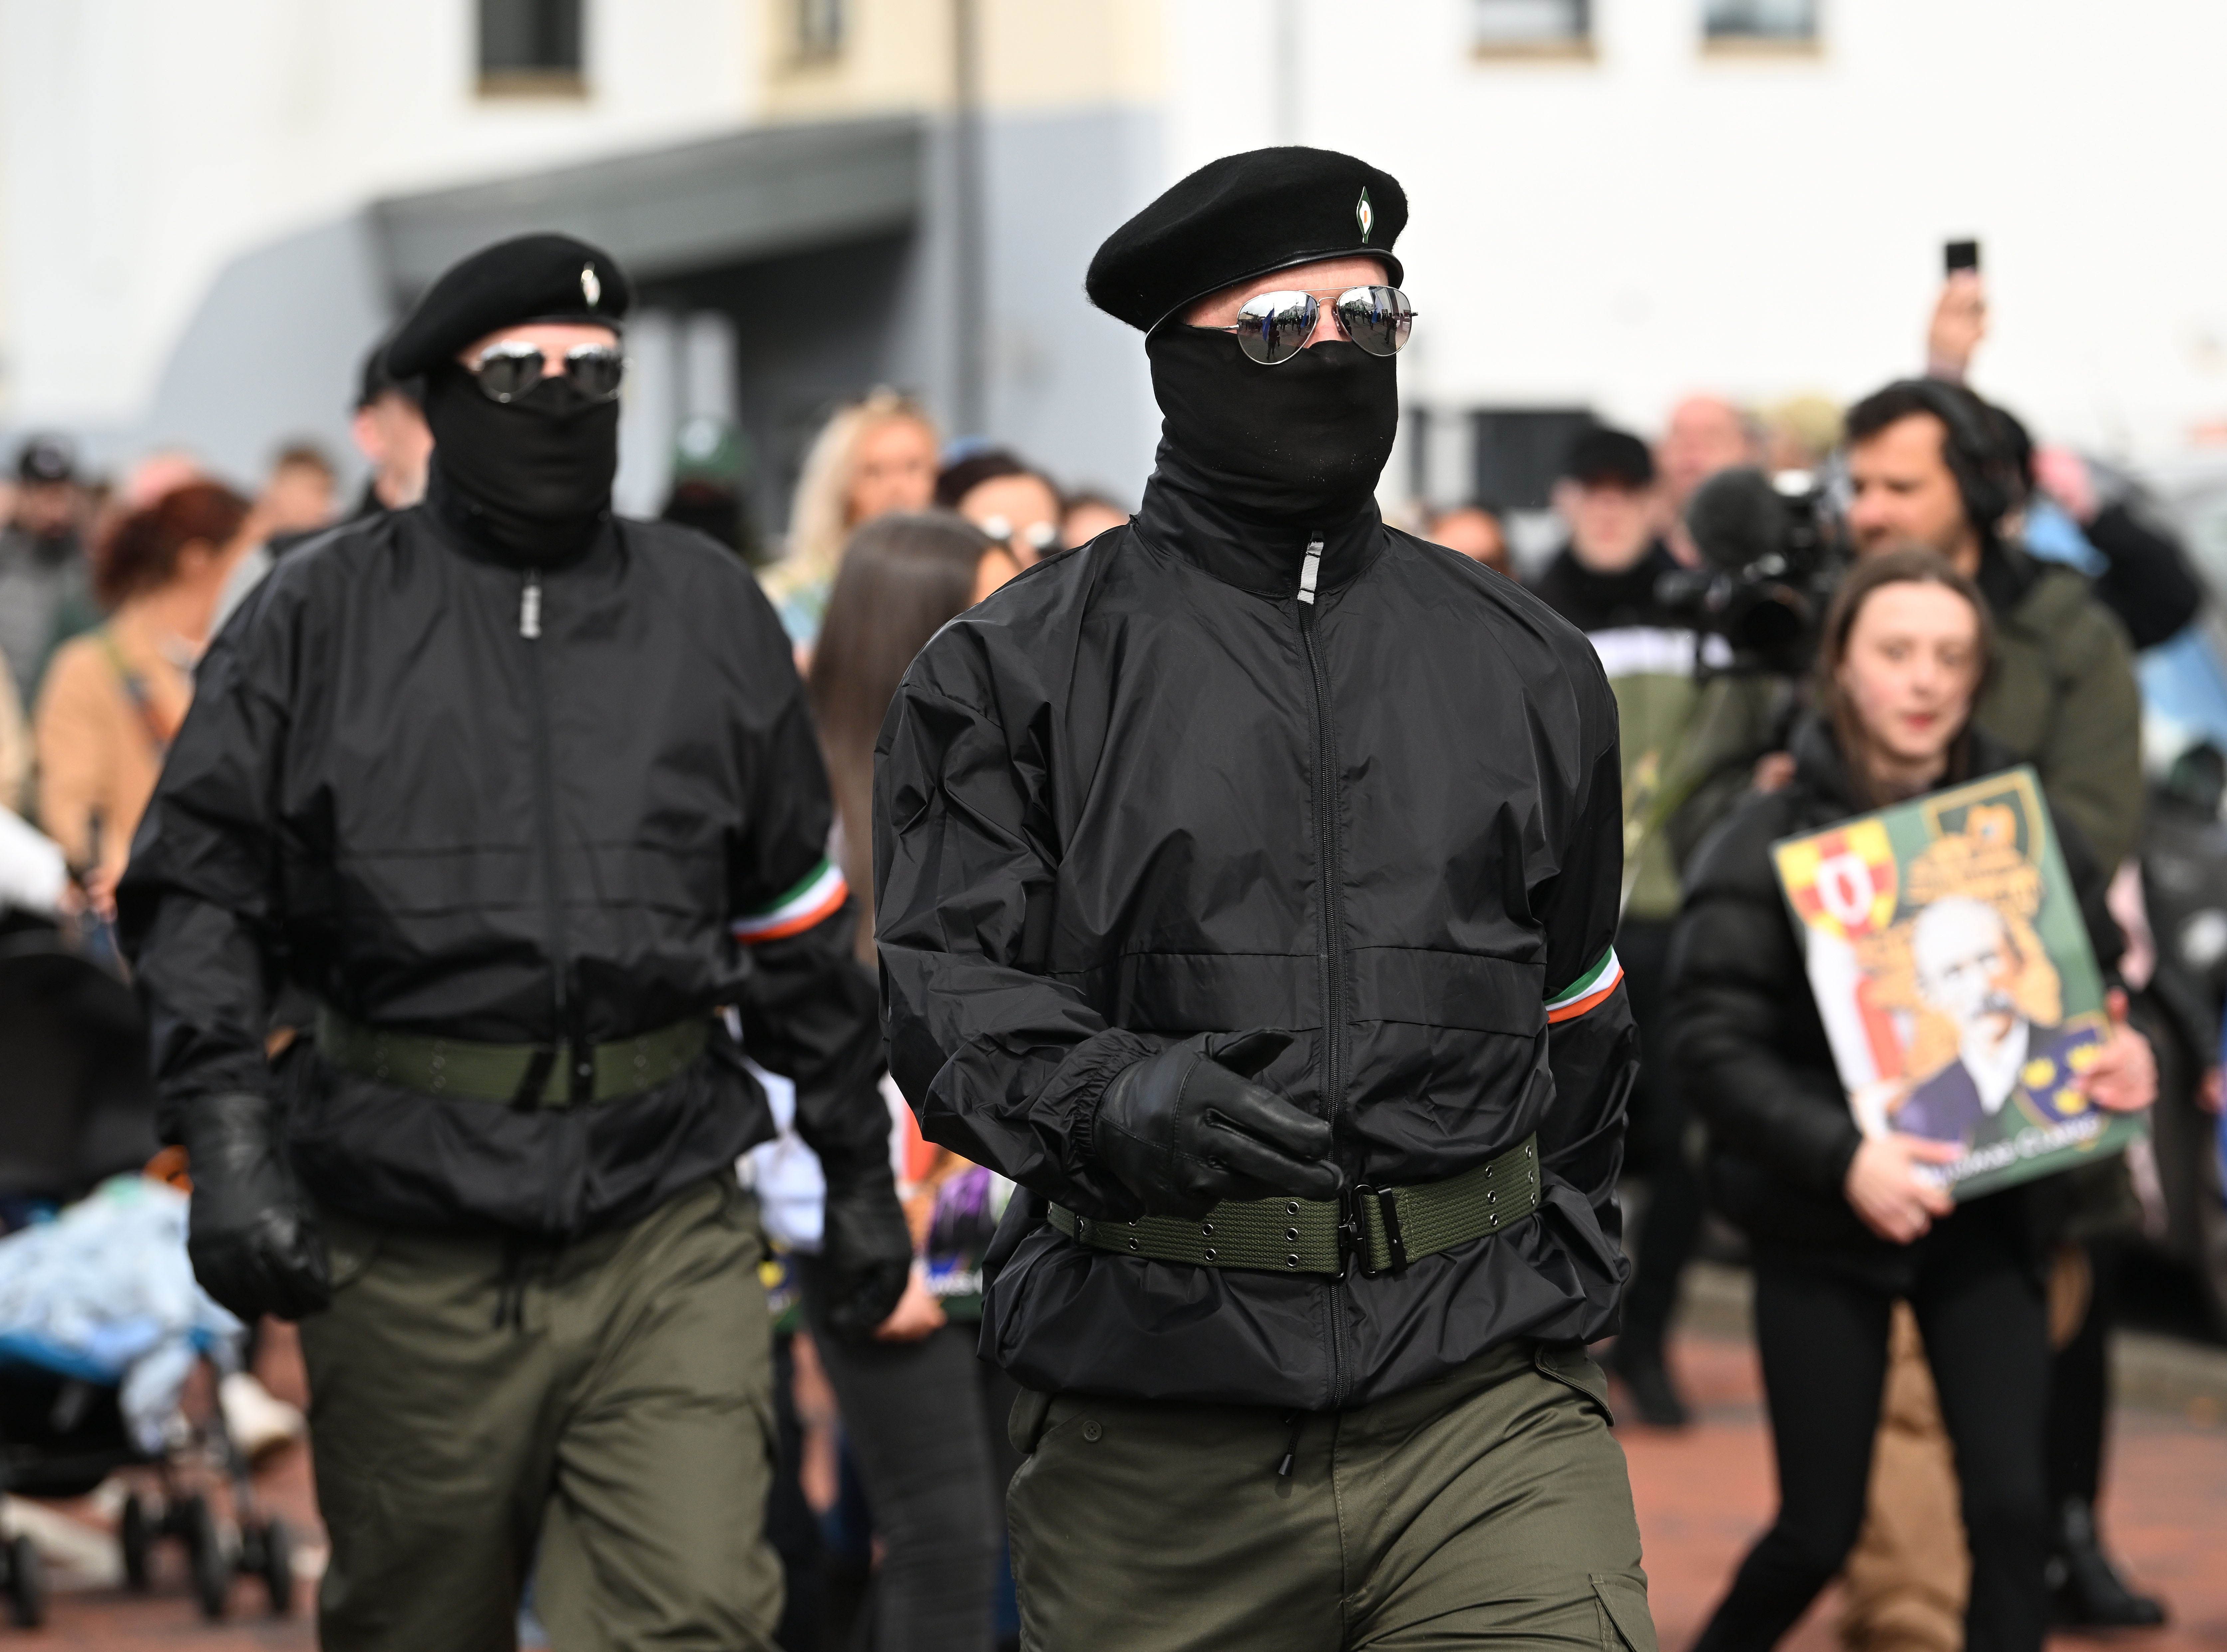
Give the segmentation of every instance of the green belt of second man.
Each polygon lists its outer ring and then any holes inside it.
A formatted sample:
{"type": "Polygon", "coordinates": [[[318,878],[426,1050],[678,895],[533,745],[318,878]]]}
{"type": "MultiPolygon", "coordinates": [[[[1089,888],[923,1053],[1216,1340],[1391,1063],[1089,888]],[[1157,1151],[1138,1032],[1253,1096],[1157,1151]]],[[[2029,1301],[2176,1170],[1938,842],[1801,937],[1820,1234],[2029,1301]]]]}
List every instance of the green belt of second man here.
{"type": "Polygon", "coordinates": [[[1219,1267],[1308,1272],[1343,1277],[1351,1266],[1365,1276],[1401,1272],[1411,1261],[1494,1233],[1535,1212],[1542,1200],[1535,1135],[1480,1165],[1440,1182],[1401,1187],[1356,1186],[1333,1202],[1287,1198],[1222,1202],[1200,1220],[1148,1215],[1129,1222],[1084,1217],[1055,1202],[1049,1208],[1051,1225],[1070,1238],[1094,1247],[1155,1260],[1219,1267]]]}

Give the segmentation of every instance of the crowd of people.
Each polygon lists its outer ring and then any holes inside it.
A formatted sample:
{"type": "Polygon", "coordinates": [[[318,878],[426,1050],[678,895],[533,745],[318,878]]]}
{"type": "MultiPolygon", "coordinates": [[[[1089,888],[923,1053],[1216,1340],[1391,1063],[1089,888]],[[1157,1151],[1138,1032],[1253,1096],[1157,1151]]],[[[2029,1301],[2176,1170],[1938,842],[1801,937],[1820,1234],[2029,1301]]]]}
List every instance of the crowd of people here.
{"type": "MultiPolygon", "coordinates": [[[[1852,1647],[2026,1644],[2046,1621],[2132,1626],[2164,1621],[2164,1604],[2128,1587],[2103,1552],[2097,1528],[2111,1280],[2130,1221],[2123,1172],[1983,1199],[1961,1212],[1924,1172],[1958,1150],[1908,1131],[1865,1138],[1843,1100],[1765,851],[1776,839],[2026,761],[2041,772],[2102,964],[2121,983],[2122,928],[2104,895],[2116,871],[2122,917],[2141,923],[2132,869],[2143,798],[2133,650],[2161,643],[2194,619],[2202,591],[2179,547],[2125,494],[2102,500],[2076,454],[2036,448],[2019,421],[1962,385],[1979,335],[1976,277],[1944,290],[1928,372],[1828,417],[1812,399],[1764,418],[1706,394],[1678,404],[1656,442],[1602,426],[1573,443],[1553,494],[1565,542],[1544,564],[1519,571],[1503,508],[1474,500],[1413,517],[1420,535],[1527,584],[1591,641],[1617,694],[1628,851],[1617,947],[1644,1055],[1631,1100],[1626,1164],[1640,1186],[1634,1266],[1609,1362],[1641,1422],[1676,1429],[1689,1419],[1665,1349],[1681,1281],[1712,1202],[1746,1241],[1758,1279],[1757,1322],[1783,1478],[1780,1518],[1747,1561],[1703,1642],[1710,1647],[1772,1645],[1833,1576],[1847,1575],[1843,1632],[1852,1647]],[[1667,576],[1705,564],[1685,512],[1703,482],[1736,467],[1833,473],[1849,572],[1815,622],[1817,657],[1808,677],[1741,668],[1725,637],[1659,595],[1667,576]],[[2009,1580],[2047,1576],[2049,1594],[2009,1580]]],[[[886,457],[935,451],[935,430],[919,408],[883,392],[831,420],[806,470],[792,545],[839,543],[815,525],[931,503],[973,521],[1011,555],[983,561],[974,600],[1054,546],[1081,545],[1122,517],[1098,497],[1069,498],[1011,453],[960,450],[937,475],[886,457]]],[[[2164,1027],[2154,1000],[2128,1011],[2117,992],[2122,1031],[2096,1077],[2098,1105],[2140,1109],[2155,1089],[2142,1026],[2210,1055],[2204,1028],[2164,1027]]],[[[823,564],[797,559],[774,572],[794,636],[810,649],[809,594],[830,584],[823,564]]]]}
{"type": "MultiPolygon", "coordinates": [[[[1318,711],[1319,744],[1285,768],[1175,711],[1100,703],[1016,637],[1135,685],[1187,658],[1165,649],[1171,605],[1261,588],[1241,546],[1265,524],[1305,538],[1297,603],[1363,579],[1376,526],[1373,473],[1318,491],[1302,524],[1170,391],[1162,471],[1138,513],[1019,454],[947,436],[920,400],[877,387],[832,411],[804,459],[756,592],[680,526],[704,507],[685,477],[652,537],[606,532],[624,275],[561,237],[505,244],[442,281],[365,366],[354,434],[370,474],[344,520],[334,467],[314,446],[282,450],[251,498],[175,450],[149,456],[111,488],[37,437],[21,450],[0,535],[0,801],[59,844],[73,886],[54,902],[95,957],[131,957],[156,1022],[165,1132],[192,1151],[203,1283],[246,1317],[304,1317],[334,1566],[323,1598],[331,1643],[386,1644],[412,1623],[484,1619],[488,1644],[528,1587],[563,1637],[622,1620],[647,1636],[685,1612],[731,1628],[756,1622],[771,1581],[739,1560],[718,1470],[761,1499],[785,1578],[778,1643],[981,1650],[1020,1635],[1005,1487],[1043,1545],[1108,1522],[1056,1495],[1054,1440],[1178,1426],[1112,1401],[1069,1415],[1059,1362],[1105,1361],[1139,1406],[1155,1396],[1139,1324],[1074,1274],[1025,1324],[985,1324],[986,1272],[1050,1268],[1043,1247],[1139,1249],[1214,1263],[1216,1202],[1292,1195],[1289,1266],[1302,1268],[1302,1209],[1349,1197],[1326,1129],[1248,1079],[1301,1094],[1290,1037],[1311,1011],[1241,969],[1247,888],[1282,876],[1167,853],[1055,911],[1046,846],[1119,838],[1177,777],[1123,769],[1138,729],[1173,714],[1193,749],[1225,750],[1216,807],[1248,818],[1365,735],[1318,711]],[[644,1431],[559,1424],[626,1391],[599,1360],[686,1366],[675,1408],[726,1406],[716,1332],[751,1334],[718,1271],[762,1280],[772,1324],[770,1464],[750,1464],[699,1420],[644,1431]],[[1192,1085],[1280,1147],[1244,1175],[1173,1135],[1192,1085]],[[1124,1043],[1079,1005],[1105,972],[1163,970],[1102,989],[1230,1038],[1124,1043]],[[718,927],[751,960],[684,980],[666,933],[718,864],[718,927]],[[428,1451],[408,1487],[441,1505],[408,1532],[365,1504],[383,1430],[428,1451]],[[476,649],[516,632],[523,702],[554,711],[464,738],[455,707],[500,697],[476,649]],[[686,1174],[746,1148],[769,1251],[686,1174]],[[450,787],[443,805],[473,843],[437,867],[393,798],[450,787]],[[1043,1096],[1074,1081],[1046,1049],[1102,1049],[1077,1148],[1043,1096]],[[656,1145],[596,1134],[576,1104],[665,1106],[656,1145]],[[1107,546],[1186,547],[1152,589],[1131,589],[1107,546]],[[386,1368],[469,1345],[469,1395],[386,1368]],[[609,669],[603,704],[540,659],[559,643],[609,669]],[[1062,606],[1088,563],[1115,617],[1091,632],[1062,606]],[[561,775],[616,767],[625,800],[566,798],[561,775]],[[1183,898],[1239,915],[1219,934],[1148,912],[1183,898]],[[737,638],[785,639],[787,660],[718,663],[737,638]],[[763,1093],[765,1129],[715,1123],[716,1104],[763,1093]],[[649,1472],[678,1489],[655,1515],[623,1483],[649,1472]],[[644,597],[629,559],[645,545],[673,574],[644,597]],[[714,988],[737,1006],[707,1035],[689,1008],[714,988]],[[418,1097],[402,1126],[369,1122],[399,1083],[418,1097]],[[999,1241],[1016,1200],[1034,1223],[1019,1259],[999,1241]],[[448,930],[475,901],[498,914],[468,946],[448,930]],[[431,1093],[484,1097],[459,1135],[431,1093]],[[571,896],[496,864],[570,867],[571,896]],[[258,957],[295,973],[266,1011],[258,957]],[[669,1320],[642,1292],[699,1304],[700,1322],[669,1320]],[[682,813],[752,824],[692,840],[682,813]],[[612,1567],[657,1580],[659,1600],[611,1583],[612,1567]]],[[[2218,1030],[2145,992],[2136,652],[2194,618],[2203,592],[2185,557],[2141,507],[1968,385],[1986,312],[1976,274],[1953,277],[1935,314],[1922,376],[1898,380],[1840,411],[1696,395],[1657,437],[1596,427],[1570,446],[1553,491],[1560,546],[1522,564],[1506,510],[1489,500],[1416,508],[1401,555],[1427,542],[1490,571],[1433,565],[1395,611],[1565,669],[1547,611],[1587,643],[1612,699],[1605,724],[1581,705],[1558,774],[1612,737],[1620,801],[1538,794],[1621,870],[1538,918],[1572,1106],[1598,1107],[1581,1140],[1541,1123],[1522,1151],[1580,1188],[1560,1221],[1617,1239],[1614,1126],[1639,1202],[1608,1368],[1643,1426],[1689,1420],[1670,1344],[1681,1279],[1706,1243],[1732,1246],[1754,1273],[1755,1327],[1779,1470],[1776,1520],[1741,1562],[1700,1644],[1775,1645],[1837,1575],[1854,1649],[2033,1649],[2050,1622],[2164,1621],[2104,1552],[2097,1515],[2114,1270],[2135,1207],[2115,1162],[1958,1203],[1929,1168],[1960,1151],[1952,1124],[1867,1128],[1849,1108],[1770,858],[1789,836],[2029,762],[2038,772],[2111,1009],[2109,1031],[2083,1069],[2097,1107],[2137,1113],[2157,1088],[2155,1043],[2208,1052],[2218,1030]],[[1694,503],[1717,477],[1799,470],[1824,513],[1832,577],[1783,593],[1803,657],[1760,659],[1682,592],[1696,571],[1737,573],[1694,503]]],[[[1305,386],[1304,362],[1213,338],[1258,318],[1235,283],[1275,258],[1168,272],[1180,217],[1101,255],[1093,298],[1149,332],[1157,384],[1199,386],[1232,362],[1305,386]]],[[[1310,253],[1325,293],[1273,291],[1338,372],[1367,375],[1406,336],[1371,348],[1356,293],[1399,295],[1397,183],[1345,156],[1318,164],[1361,189],[1360,242],[1310,253]]],[[[1412,1403],[1387,1337],[1357,1392],[1300,1393],[1314,1343],[1273,1322],[1203,1355],[1279,1395],[1269,1432],[1287,1498],[1312,1419],[1412,1403]]],[[[1408,989],[1446,1030],[1513,1028],[1497,979],[1324,985],[1385,1005],[1408,989]]],[[[1340,1216],[1335,1273],[1411,1275],[1389,1187],[1383,1214],[1340,1216]]],[[[1605,1324],[1587,1261],[1538,1265],[1569,1276],[1560,1343],[1605,1324]]],[[[1300,656],[1270,641],[1214,692],[1241,700],[1300,656]]],[[[1222,1435],[1184,1417],[1169,1450],[1219,1475],[1222,1435]]],[[[1318,709],[1334,697],[1321,631],[1298,617],[1318,709]]],[[[1388,1043],[1382,1060],[1416,1071],[1469,1058],[1388,1043]]],[[[1129,1461],[1116,1488],[1133,1514],[1162,1469],[1129,1461]]],[[[1605,1561],[1600,1609],[1643,1652],[1605,1561]]]]}

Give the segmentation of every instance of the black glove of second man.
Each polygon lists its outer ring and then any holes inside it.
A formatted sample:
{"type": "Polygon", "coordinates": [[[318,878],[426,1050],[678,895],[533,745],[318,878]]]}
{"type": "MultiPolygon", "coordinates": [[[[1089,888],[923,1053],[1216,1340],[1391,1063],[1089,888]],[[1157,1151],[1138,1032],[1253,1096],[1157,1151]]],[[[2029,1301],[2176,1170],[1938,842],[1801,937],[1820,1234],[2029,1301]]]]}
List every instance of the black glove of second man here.
{"type": "Polygon", "coordinates": [[[277,1139],[272,1103],[265,1097],[246,1092],[204,1097],[190,1105],[181,1132],[193,1185],[187,1247],[195,1275],[210,1297],[250,1324],[265,1313],[292,1321],[328,1306],[332,1294],[327,1250],[277,1139]]]}
{"type": "Polygon", "coordinates": [[[820,1264],[828,1326],[839,1334],[855,1337],[868,1336],[894,1311],[908,1284],[914,1252],[910,1234],[886,1158],[859,1167],[826,1165],[823,1239],[820,1264]]]}
{"type": "Polygon", "coordinates": [[[1233,1034],[1201,1034],[1136,1062],[1115,1075],[1104,1094],[1092,1130],[1092,1155],[1142,1200],[1147,1215],[1197,1218],[1223,1200],[1252,1200],[1282,1195],[1327,1200],[1339,1194],[1343,1175],[1330,1159],[1330,1126],[1248,1079],[1265,1068],[1292,1042],[1285,1032],[1256,1030],[1233,1034]]]}

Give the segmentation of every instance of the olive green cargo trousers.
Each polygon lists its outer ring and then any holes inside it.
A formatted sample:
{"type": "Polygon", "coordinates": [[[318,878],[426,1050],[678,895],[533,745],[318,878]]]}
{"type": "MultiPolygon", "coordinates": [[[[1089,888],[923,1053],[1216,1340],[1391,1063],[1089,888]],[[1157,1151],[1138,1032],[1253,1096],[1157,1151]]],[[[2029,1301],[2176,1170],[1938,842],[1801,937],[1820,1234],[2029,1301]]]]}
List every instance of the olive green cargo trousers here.
{"type": "Polygon", "coordinates": [[[1013,1413],[1014,1443],[1028,1453],[1007,1497],[1024,1647],[1030,1652],[1307,1652],[1477,1648],[1540,1652],[1656,1652],[1626,1465],[1608,1427],[1605,1379],[1581,1348],[1527,1343],[1495,1349],[1436,1382],[1350,1411],[1296,1419],[1262,1410],[1024,1394],[1013,1413]],[[1278,1471],[1296,1437],[1289,1475],[1278,1471]]]}
{"type": "Polygon", "coordinates": [[[336,1281],[332,1307],[303,1322],[317,1495],[332,1546],[318,1600],[325,1652],[509,1652],[520,1593],[539,1547],[535,1602],[556,1652],[601,1652],[601,1649],[769,1649],[782,1604],[782,1571],[761,1529],[774,1457],[769,1338],[755,1204],[724,1177],[688,1190],[633,1225],[560,1246],[518,1246],[501,1237],[377,1229],[332,1213],[323,1218],[336,1281]]]}

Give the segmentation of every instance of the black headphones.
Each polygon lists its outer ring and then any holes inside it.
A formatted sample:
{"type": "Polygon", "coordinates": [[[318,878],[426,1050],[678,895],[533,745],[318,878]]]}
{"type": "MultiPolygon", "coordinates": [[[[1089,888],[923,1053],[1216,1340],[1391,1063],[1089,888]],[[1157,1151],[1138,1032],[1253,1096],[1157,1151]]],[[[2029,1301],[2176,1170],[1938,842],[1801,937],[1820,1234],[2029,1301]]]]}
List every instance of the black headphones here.
{"type": "Polygon", "coordinates": [[[2013,464],[2003,443],[1986,424],[1986,405],[1970,392],[1940,380],[1916,379],[1903,381],[1914,398],[1943,424],[1947,436],[1943,455],[1957,485],[1968,520],[1984,539],[1992,539],[2001,520],[2018,501],[2018,492],[2009,480],[2013,464]]]}

